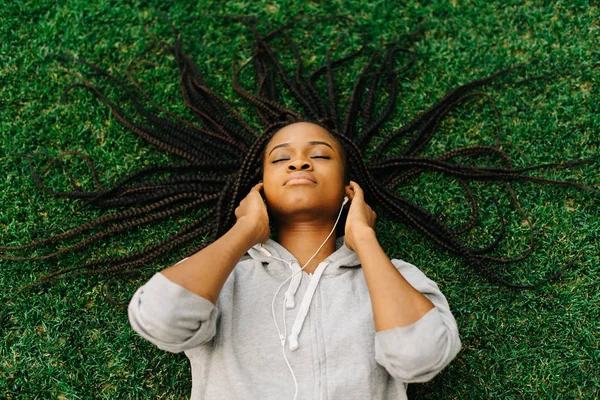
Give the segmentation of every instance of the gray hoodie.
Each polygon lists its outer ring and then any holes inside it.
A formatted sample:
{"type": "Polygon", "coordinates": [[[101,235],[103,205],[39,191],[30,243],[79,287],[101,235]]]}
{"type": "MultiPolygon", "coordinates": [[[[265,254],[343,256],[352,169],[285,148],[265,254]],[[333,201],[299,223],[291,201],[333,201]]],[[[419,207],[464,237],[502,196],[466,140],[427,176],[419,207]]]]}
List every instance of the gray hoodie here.
{"type": "Polygon", "coordinates": [[[158,273],[135,292],[129,305],[129,320],[134,330],[161,349],[175,353],[184,351],[191,363],[192,377],[192,399],[294,399],[295,385],[283,355],[284,350],[298,382],[298,399],[406,399],[407,383],[429,381],[456,356],[461,346],[457,325],[445,298],[436,285],[413,265],[397,259],[391,261],[409,283],[431,300],[435,307],[413,325],[375,332],[369,292],[357,254],[344,246],[343,237],[336,240],[336,251],[320,264],[312,275],[301,271],[296,259],[278,243],[272,240],[249,249],[250,258],[239,262],[228,278],[216,304],[187,290],[158,273]],[[287,328],[286,340],[284,349],[273,318],[275,318],[279,329],[284,332],[283,314],[287,328]],[[292,270],[298,273],[284,284],[274,300],[274,315],[272,311],[272,300],[279,286],[292,275],[292,270]]]}

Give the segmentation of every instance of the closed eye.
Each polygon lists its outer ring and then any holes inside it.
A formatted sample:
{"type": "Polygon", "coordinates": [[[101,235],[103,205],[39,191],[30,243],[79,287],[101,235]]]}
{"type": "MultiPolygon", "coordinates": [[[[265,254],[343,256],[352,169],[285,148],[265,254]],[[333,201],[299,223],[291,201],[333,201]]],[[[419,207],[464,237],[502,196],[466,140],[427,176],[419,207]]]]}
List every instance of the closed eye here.
{"type": "MultiPolygon", "coordinates": [[[[309,158],[316,159],[331,159],[331,157],[327,156],[313,156],[309,158]]],[[[272,161],[272,164],[278,163],[278,162],[290,160],[289,158],[280,158],[282,159],[277,159],[272,161]]]]}

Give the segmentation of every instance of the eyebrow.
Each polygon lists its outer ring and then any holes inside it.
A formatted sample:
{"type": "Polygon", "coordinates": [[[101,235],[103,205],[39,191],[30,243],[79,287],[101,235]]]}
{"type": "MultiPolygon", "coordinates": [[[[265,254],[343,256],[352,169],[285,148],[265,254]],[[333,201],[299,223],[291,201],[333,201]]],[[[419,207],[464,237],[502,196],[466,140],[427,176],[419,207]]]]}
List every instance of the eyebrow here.
{"type": "MultiPolygon", "coordinates": [[[[329,143],[321,141],[310,141],[306,144],[309,146],[320,145],[324,145],[334,150],[333,148],[329,143]]],[[[290,143],[283,143],[273,147],[269,153],[269,156],[275,149],[285,147],[290,147],[290,143]]]]}

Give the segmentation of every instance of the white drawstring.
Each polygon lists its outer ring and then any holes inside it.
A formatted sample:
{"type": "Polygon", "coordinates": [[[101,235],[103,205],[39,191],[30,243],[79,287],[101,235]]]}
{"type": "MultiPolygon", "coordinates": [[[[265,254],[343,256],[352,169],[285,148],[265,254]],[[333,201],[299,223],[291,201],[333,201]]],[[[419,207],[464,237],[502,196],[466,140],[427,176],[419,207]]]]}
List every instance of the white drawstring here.
{"type": "Polygon", "coordinates": [[[291,351],[297,350],[299,346],[298,339],[301,330],[309,310],[312,299],[322,275],[329,264],[329,262],[324,262],[319,265],[310,281],[302,302],[293,326],[291,335],[289,337],[289,347],[291,351]]]}
{"type": "Polygon", "coordinates": [[[295,274],[292,267],[293,277],[289,287],[285,294],[285,303],[287,309],[293,309],[295,306],[295,295],[298,289],[301,282],[302,276],[301,274],[295,274]]]}

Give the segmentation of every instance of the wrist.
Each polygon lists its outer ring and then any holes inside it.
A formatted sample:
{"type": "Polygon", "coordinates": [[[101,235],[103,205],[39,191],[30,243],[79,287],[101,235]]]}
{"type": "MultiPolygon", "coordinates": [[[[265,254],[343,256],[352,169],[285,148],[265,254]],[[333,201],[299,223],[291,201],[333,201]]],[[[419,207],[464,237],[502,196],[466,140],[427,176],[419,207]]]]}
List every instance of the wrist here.
{"type": "Polygon", "coordinates": [[[379,252],[380,253],[384,254],[383,250],[380,245],[375,233],[374,229],[369,227],[368,229],[362,230],[358,234],[354,236],[354,248],[353,250],[357,255],[363,265],[363,268],[370,263],[365,262],[379,252]]]}
{"type": "Polygon", "coordinates": [[[354,228],[354,235],[357,239],[362,240],[374,239],[376,238],[376,234],[374,228],[370,226],[366,225],[365,225],[361,227],[354,228]]]}
{"type": "Polygon", "coordinates": [[[369,226],[362,227],[353,229],[352,236],[353,241],[354,245],[354,251],[358,253],[365,247],[370,247],[373,243],[377,241],[375,230],[369,226]]]}
{"type": "Polygon", "coordinates": [[[241,234],[244,238],[249,248],[253,246],[260,241],[265,236],[265,232],[261,224],[252,221],[246,217],[240,217],[236,222],[233,228],[241,234]]]}

